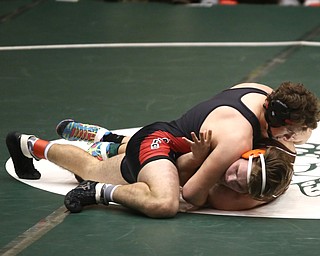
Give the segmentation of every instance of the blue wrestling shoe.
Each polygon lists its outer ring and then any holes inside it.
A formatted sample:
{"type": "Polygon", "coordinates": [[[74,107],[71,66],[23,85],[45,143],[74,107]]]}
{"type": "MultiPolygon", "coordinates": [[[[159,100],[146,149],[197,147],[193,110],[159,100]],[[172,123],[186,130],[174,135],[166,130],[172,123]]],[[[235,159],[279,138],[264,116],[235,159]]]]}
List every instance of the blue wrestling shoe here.
{"type": "Polygon", "coordinates": [[[84,206],[92,205],[96,204],[100,202],[100,191],[98,191],[98,195],[96,195],[96,187],[98,183],[99,182],[89,181],[82,181],[78,186],[67,193],[64,200],[64,203],[67,209],[72,213],[76,213],[81,212],[84,206]]]}
{"type": "MultiPolygon", "coordinates": [[[[29,179],[33,180],[40,179],[41,175],[39,171],[34,168],[32,156],[28,157],[23,154],[21,147],[21,139],[22,137],[26,138],[29,136],[14,132],[9,132],[6,138],[6,144],[10,155],[14,165],[15,171],[18,177],[22,179],[29,179]]],[[[27,144],[26,139],[25,142],[27,144]]]]}
{"type": "Polygon", "coordinates": [[[95,157],[99,160],[101,161],[105,160],[109,158],[108,153],[109,155],[110,147],[111,143],[107,142],[94,142],[87,151],[90,154],[95,157]]]}
{"type": "Polygon", "coordinates": [[[103,137],[104,136],[109,134],[112,133],[108,130],[99,126],[80,123],[75,121],[71,119],[64,119],[66,120],[62,120],[57,126],[56,129],[57,133],[60,137],[70,141],[81,141],[96,142],[100,141],[103,137]]]}

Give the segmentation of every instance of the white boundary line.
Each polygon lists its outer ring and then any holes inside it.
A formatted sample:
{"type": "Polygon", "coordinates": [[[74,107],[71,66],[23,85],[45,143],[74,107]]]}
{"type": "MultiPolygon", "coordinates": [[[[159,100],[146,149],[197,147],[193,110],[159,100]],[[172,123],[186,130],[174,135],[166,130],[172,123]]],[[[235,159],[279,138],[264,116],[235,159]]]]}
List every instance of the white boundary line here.
{"type": "Polygon", "coordinates": [[[304,41],[285,41],[281,42],[169,42],[141,43],[110,43],[88,44],[67,44],[45,45],[36,45],[14,46],[0,46],[0,51],[6,51],[29,50],[57,49],[68,49],[91,48],[146,48],[151,47],[155,48],[170,47],[266,47],[289,46],[307,46],[320,47],[320,42],[304,41]]]}

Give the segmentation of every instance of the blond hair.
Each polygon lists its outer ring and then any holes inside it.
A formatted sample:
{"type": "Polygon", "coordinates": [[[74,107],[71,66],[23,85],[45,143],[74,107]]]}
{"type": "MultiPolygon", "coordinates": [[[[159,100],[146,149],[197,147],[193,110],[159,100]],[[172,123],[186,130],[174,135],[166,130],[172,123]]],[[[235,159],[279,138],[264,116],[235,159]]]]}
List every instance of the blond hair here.
{"type": "Polygon", "coordinates": [[[284,193],[288,188],[290,184],[293,174],[293,169],[292,156],[277,147],[272,146],[272,147],[267,148],[266,153],[264,154],[266,170],[266,185],[264,190],[261,195],[262,179],[262,171],[261,162],[260,158],[254,158],[253,163],[250,179],[248,185],[249,189],[249,193],[253,199],[265,201],[270,201],[275,198],[284,193]]]}

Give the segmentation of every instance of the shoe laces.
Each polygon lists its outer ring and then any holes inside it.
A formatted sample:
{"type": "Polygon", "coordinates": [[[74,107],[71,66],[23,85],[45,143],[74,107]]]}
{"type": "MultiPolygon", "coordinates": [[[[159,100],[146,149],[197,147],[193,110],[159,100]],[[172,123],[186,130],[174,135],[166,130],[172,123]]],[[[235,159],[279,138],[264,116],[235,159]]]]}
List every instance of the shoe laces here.
{"type": "Polygon", "coordinates": [[[70,124],[69,123],[63,133],[64,136],[63,137],[70,140],[81,140],[94,141],[96,134],[99,129],[97,126],[94,126],[80,123],[72,122],[70,124]]]}

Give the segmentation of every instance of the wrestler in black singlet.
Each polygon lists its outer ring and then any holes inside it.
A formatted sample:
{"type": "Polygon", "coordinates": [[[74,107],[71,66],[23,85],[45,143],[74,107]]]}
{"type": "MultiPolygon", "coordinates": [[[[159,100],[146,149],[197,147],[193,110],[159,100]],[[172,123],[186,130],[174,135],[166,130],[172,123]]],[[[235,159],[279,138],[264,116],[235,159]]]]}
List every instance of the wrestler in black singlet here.
{"type": "Polygon", "coordinates": [[[253,146],[261,136],[260,122],[255,115],[241,100],[243,96],[249,93],[255,93],[267,95],[265,91],[254,88],[236,88],[225,90],[218,94],[212,98],[197,105],[188,111],[179,119],[169,122],[157,122],[144,127],[135,134],[133,136],[128,143],[125,156],[121,164],[121,171],[125,180],[130,183],[136,182],[138,174],[142,167],[149,162],[159,159],[167,159],[175,163],[176,159],[181,155],[190,152],[190,147],[181,138],[186,137],[191,140],[191,132],[195,132],[199,136],[201,126],[208,115],[216,108],[222,106],[228,106],[237,109],[250,123],[253,129],[253,146]]]}

